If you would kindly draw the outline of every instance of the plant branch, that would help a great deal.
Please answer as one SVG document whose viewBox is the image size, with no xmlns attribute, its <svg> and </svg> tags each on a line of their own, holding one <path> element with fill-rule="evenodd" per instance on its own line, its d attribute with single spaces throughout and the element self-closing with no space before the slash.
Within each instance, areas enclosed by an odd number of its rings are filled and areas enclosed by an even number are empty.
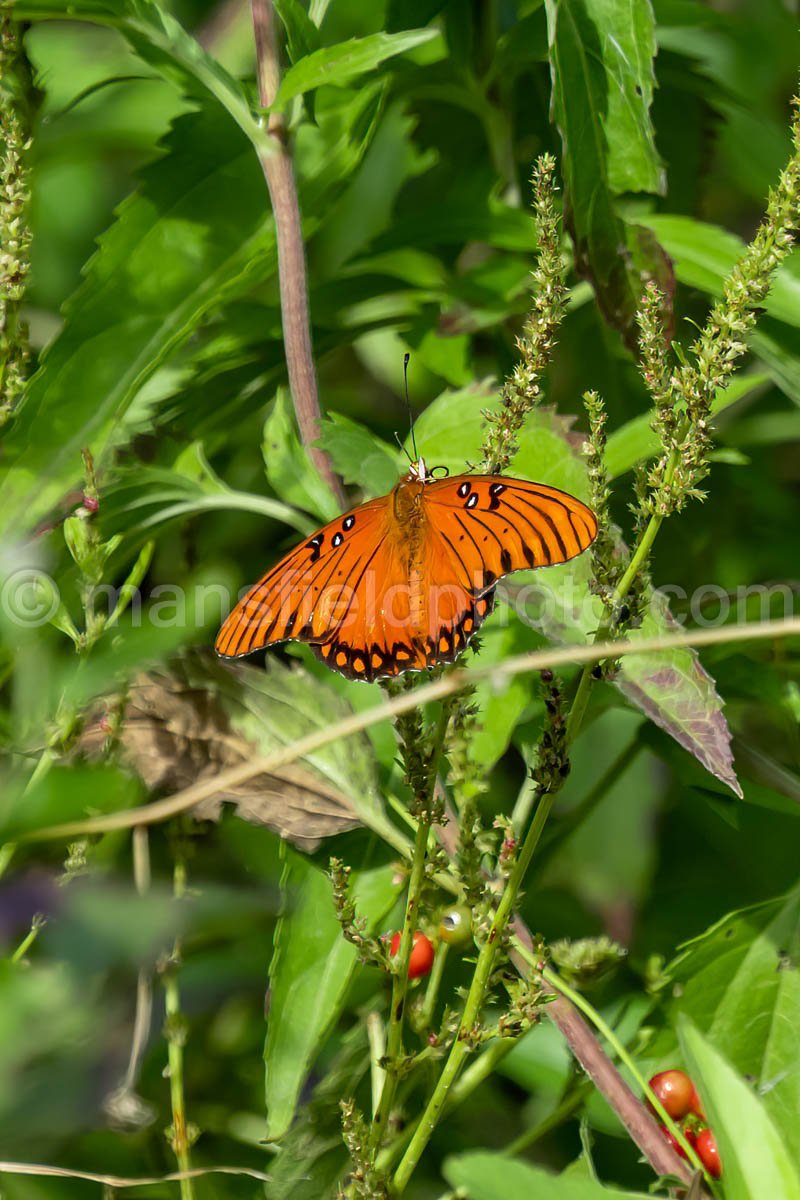
<svg viewBox="0 0 800 1200">
<path fill-rule="evenodd" d="M 486 677 L 498 685 L 519 674 L 576 663 L 593 663 L 609 657 L 623 657 L 685 647 L 800 636 L 800 617 L 724 626 L 718 629 L 691 630 L 676 634 L 625 641 L 616 641 L 584 646 L 556 647 L 510 657 L 502 663 L 456 669 L 442 678 L 392 698 L 307 735 L 267 756 L 255 758 L 220 772 L 215 776 L 184 789 L 169 797 L 136 808 L 25 832 L 18 837 L 19 842 L 71 838 L 161 822 L 189 810 L 212 794 L 238 785 L 261 773 L 274 771 L 309 754 L 334 741 L 357 734 L 381 721 L 390 719 L 417 706 L 452 695 Z"/>
<path fill-rule="evenodd" d="M 415 839 L 400 945 L 393 964 L 392 985 L 388 1033 L 386 1047 L 386 1073 L 378 1107 L 371 1126 L 368 1148 L 374 1158 L 388 1127 L 398 1079 L 399 1061 L 402 1054 L 402 1040 L 408 985 L 409 963 L 425 871 L 425 866 L 431 821 L 420 816 Z"/>
<path fill-rule="evenodd" d="M 487 994 L 498 953 L 503 945 L 506 927 L 510 919 L 524 878 L 555 798 L 555 793 L 543 793 L 540 798 L 529 829 L 495 911 L 488 934 L 481 947 L 456 1037 L 432 1095 L 393 1178 L 392 1190 L 395 1195 L 402 1195 L 445 1107 L 449 1094 L 473 1045 L 481 1008 Z"/>
<path fill-rule="evenodd" d="M 184 1060 L 183 1049 L 186 1038 L 185 1020 L 181 1011 L 179 986 L 177 973 L 180 962 L 180 943 L 176 940 L 167 969 L 165 981 L 166 1033 L 168 1048 L 168 1068 L 172 1117 L 172 1125 L 169 1135 L 181 1174 L 180 1185 L 181 1200 L 194 1200 L 194 1190 L 191 1177 L 190 1149 L 192 1138 L 186 1117 L 183 1064 Z M 174 871 L 174 894 L 177 901 L 185 895 L 186 881 L 185 863 L 181 859 L 177 859 Z"/>
<path fill-rule="evenodd" d="M 267 121 L 267 133 L 274 146 L 274 153 L 259 155 L 272 205 L 276 230 L 281 310 L 288 377 L 301 438 L 317 471 L 331 489 L 341 507 L 346 507 L 345 493 L 326 452 L 316 445 L 320 432 L 321 414 L 313 354 L 305 256 L 300 212 L 292 160 L 288 149 L 286 128 L 282 112 L 270 112 Z M 275 100 L 280 80 L 280 70 L 274 11 L 271 0 L 251 0 L 256 49 L 259 96 L 262 107 L 268 110 Z"/>
<path fill-rule="evenodd" d="M 669 1115 L 661 1102 L 651 1090 L 639 1072 L 633 1059 L 614 1031 L 591 1005 L 552 970 L 546 968 L 541 974 L 543 979 L 553 993 L 568 1001 L 570 1006 L 569 1019 L 573 1021 L 577 1011 L 589 1018 L 597 1030 L 613 1049 L 620 1062 L 625 1066 L 644 1094 L 648 1095 L 657 1111 L 660 1118 L 678 1140 L 696 1170 L 703 1170 L 702 1166 L 693 1149 L 680 1128 Z M 667 1174 L 662 1165 L 665 1160 L 659 1155 L 665 1141 L 641 1103 L 637 1100 L 637 1116 L 643 1112 L 647 1120 L 643 1129 L 640 1119 L 635 1122 L 635 1131 L 628 1129 L 656 1170 Z M 617 1082 L 628 1088 L 617 1072 Z M 629 1095 L 636 1100 L 629 1088 Z M 654 1153 L 659 1161 L 654 1161 Z"/>
<path fill-rule="evenodd" d="M 747 349 L 746 339 L 757 320 L 759 308 L 766 297 L 775 271 L 794 245 L 793 233 L 800 227 L 800 100 L 795 99 L 792 126 L 794 151 L 768 199 L 766 212 L 755 236 L 723 285 L 722 298 L 713 306 L 702 332 L 690 348 L 691 361 L 683 360 L 673 371 L 659 311 L 659 294 L 653 286 L 647 288 L 639 316 L 643 377 L 654 399 L 656 412 L 655 428 L 664 444 L 664 453 L 649 474 L 650 494 L 642 498 L 640 517 L 646 519 L 633 554 L 608 603 L 608 615 L 595 633 L 595 641 L 604 641 L 612 631 L 619 608 L 644 570 L 664 518 L 682 509 L 688 500 L 704 498 L 697 486 L 708 473 L 710 441 L 708 422 L 715 395 L 726 386 Z M 568 729 L 571 740 L 581 728 L 594 681 L 590 666 L 583 670 L 570 713 Z"/>
</svg>

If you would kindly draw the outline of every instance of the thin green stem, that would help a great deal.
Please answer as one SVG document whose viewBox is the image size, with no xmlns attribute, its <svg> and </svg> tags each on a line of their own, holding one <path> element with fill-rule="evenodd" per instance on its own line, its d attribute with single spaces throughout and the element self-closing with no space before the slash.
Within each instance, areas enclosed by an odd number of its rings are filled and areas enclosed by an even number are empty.
<svg viewBox="0 0 800 1200">
<path fill-rule="evenodd" d="M 12 965 L 16 965 L 21 961 L 36 939 L 45 922 L 43 917 L 37 914 L 33 919 L 30 929 L 28 933 L 10 957 L 10 961 Z"/>
<path fill-rule="evenodd" d="M 587 1018 L 609 1045 L 618 1059 L 626 1068 L 642 1092 L 648 1099 L 662 1121 L 677 1139 L 693 1166 L 702 1172 L 703 1168 L 693 1149 L 680 1128 L 676 1125 L 639 1071 L 633 1058 L 615 1032 L 592 1005 L 578 992 L 569 985 L 555 972 L 548 967 L 541 971 L 541 976 L 552 989 L 562 995 Z M 526 960 L 535 966 L 535 960 L 531 953 L 519 943 L 517 948 Z"/>
<path fill-rule="evenodd" d="M 589 1079 L 583 1079 L 572 1086 L 556 1108 L 538 1123 L 522 1133 L 503 1150 L 504 1155 L 511 1157 L 519 1155 L 553 1130 L 557 1128 L 580 1108 L 586 1095 L 592 1089 Z"/>
<path fill-rule="evenodd" d="M 520 837 L 527 824 L 536 794 L 536 785 L 529 772 L 527 772 L 521 786 L 512 811 L 511 824 L 516 835 Z M 523 753 L 526 760 L 530 757 L 527 753 Z"/>
<path fill-rule="evenodd" d="M 485 998 L 498 953 L 503 943 L 503 935 L 517 899 L 521 885 L 537 845 L 554 800 L 554 793 L 547 793 L 541 797 L 522 847 L 496 909 L 488 935 L 481 948 L 456 1037 L 436 1086 L 392 1181 L 392 1193 L 399 1196 L 403 1193 L 444 1109 L 449 1094 L 473 1045 L 480 1011 Z"/>
<path fill-rule="evenodd" d="M 370 1055 L 370 1067 L 372 1102 L 372 1112 L 373 1116 L 377 1113 L 382 1092 L 385 1085 L 386 1073 L 380 1064 L 386 1053 L 386 1039 L 383 1021 L 378 1011 L 372 1011 L 367 1016 L 366 1023 Z"/>
<path fill-rule="evenodd" d="M 180 1183 L 181 1200 L 194 1200 L 194 1190 L 192 1178 L 186 1174 L 191 1171 L 190 1145 L 191 1141 L 186 1116 L 184 1084 L 184 1053 L 185 1034 L 184 1019 L 181 1011 L 178 972 L 180 960 L 180 945 L 176 939 L 165 981 L 166 1033 L 168 1048 L 168 1067 L 172 1116 L 171 1142 L 182 1176 Z M 174 895 L 178 900 L 185 894 L 186 886 L 185 864 L 179 859 L 174 868 Z"/>
<path fill-rule="evenodd" d="M 417 828 L 410 872 L 407 899 L 399 949 L 393 963 L 392 986 L 389 1023 L 386 1045 L 386 1074 L 377 1111 L 374 1117 L 369 1138 L 369 1152 L 375 1156 L 379 1148 L 389 1121 L 397 1085 L 399 1061 L 402 1053 L 402 1040 L 408 984 L 408 969 L 425 871 L 428 839 L 432 823 L 429 815 L 420 817 Z"/>
<path fill-rule="evenodd" d="M 431 1027 L 449 949 L 447 942 L 439 941 L 437 946 L 433 965 L 426 989 L 424 1003 L 420 1017 L 420 1025 L 423 1030 Z"/>
<path fill-rule="evenodd" d="M 643 748 L 642 743 L 635 736 L 612 761 L 581 802 L 574 807 L 554 828 L 552 826 L 542 844 L 537 863 L 540 870 L 543 862 L 547 861 L 571 834 L 581 825 L 603 800 L 611 787 L 619 781 Z"/>
</svg>

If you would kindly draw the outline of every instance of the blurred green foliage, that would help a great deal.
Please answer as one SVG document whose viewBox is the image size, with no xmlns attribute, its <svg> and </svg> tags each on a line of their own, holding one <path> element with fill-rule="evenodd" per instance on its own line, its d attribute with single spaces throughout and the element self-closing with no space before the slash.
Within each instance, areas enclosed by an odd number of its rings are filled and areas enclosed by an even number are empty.
<svg viewBox="0 0 800 1200">
<path fill-rule="evenodd" d="M 230 598 L 334 508 L 299 443 L 287 397 L 274 227 L 259 161 L 250 14 L 246 4 L 177 0 L 171 10 L 140 0 L 16 0 L 33 75 L 32 268 L 26 313 L 39 368 L 5 441 L 0 481 L 3 788 L 0 813 L 0 1157 L 125 1177 L 172 1171 L 162 980 L 176 962 L 186 1030 L 185 1089 L 196 1166 L 237 1165 L 271 1173 L 265 1195 L 319 1200 L 346 1165 L 336 1102 L 353 1090 L 368 1105 L 368 1046 L 361 1015 L 386 1001 L 385 979 L 340 939 L 324 868 L 332 852 L 355 866 L 364 914 L 377 931 L 398 927 L 396 857 L 409 832 L 399 815 L 407 795 L 390 725 L 373 726 L 354 750 L 353 811 L 367 829 L 337 834 L 309 858 L 228 809 L 217 823 L 182 820 L 149 831 L 152 883 L 136 879 L 128 830 L 71 842 L 22 840 L 46 826 L 130 807 L 181 784 L 151 786 L 114 752 L 107 764 L 83 762 L 87 729 L 115 743 L 128 690 L 142 670 L 209 643 Z M 562 162 L 571 294 L 547 388 L 558 415 L 540 411 L 524 432 L 515 470 L 586 496 L 586 477 L 573 435 L 586 427 L 579 396 L 591 386 L 607 401 L 613 516 L 630 539 L 631 470 L 655 450 L 630 334 L 643 271 L 675 290 L 675 332 L 688 341 L 754 227 L 789 152 L 788 118 L 800 54 L 796 11 L 782 0 L 641 0 L 622 45 L 611 38 L 622 7 L 610 0 L 374 0 L 275 0 L 285 47 L 282 91 L 302 205 L 325 446 L 355 498 L 387 491 L 405 461 L 393 439 L 406 437 L 401 358 L 409 351 L 417 445 L 428 460 L 457 468 L 478 461 L 483 419 L 514 359 L 534 254 L 529 181 L 533 158 L 549 150 Z M 522 904 L 526 921 L 548 939 L 608 934 L 629 948 L 627 962 L 591 998 L 638 1056 L 642 1072 L 682 1062 L 703 1077 L 730 1177 L 725 1197 L 796 1196 L 798 1040 L 775 1033 L 800 1027 L 797 890 L 800 804 L 800 685 L 796 644 L 717 647 L 681 658 L 667 687 L 656 662 L 600 688 Z M 794 255 L 771 290 L 742 375 L 717 401 L 715 460 L 705 503 L 668 521 L 656 545 L 652 575 L 688 624 L 786 615 L 797 609 L 797 501 L 800 490 L 800 267 Z M 592 1175 L 644 1195 L 653 1178 L 604 1101 L 581 1092 L 574 1108 L 509 1167 L 494 1155 L 547 1117 L 581 1080 L 548 1022 L 532 1032 L 439 1130 L 409 1192 L 422 1200 L 463 1184 L 471 1197 L 598 1196 Z M 481 684 L 482 726 L 469 751 L 490 784 L 479 800 L 486 821 L 512 811 L 543 716 L 537 687 L 524 675 L 503 689 Z M 298 671 L 279 723 L 266 689 L 240 687 L 251 753 L 263 752 L 339 713 L 378 702 L 379 689 L 334 677 L 301 648 L 277 652 Z M 563 597 L 588 598 L 588 563 L 543 574 L 550 625 L 496 617 L 484 628 L 482 662 L 556 640 L 583 640 L 595 617 Z M 69 554 L 61 519 L 82 503 L 84 446 L 95 456 L 100 511 L 79 510 L 103 552 L 102 582 L 118 594 L 133 570 L 141 587 L 113 623 L 86 608 L 82 564 Z M 189 779 L 213 762 L 220 737 L 183 726 L 158 730 L 158 760 L 187 755 Z M 99 1184 L 1 1174 L 8 1200 L 99 1196 Z M 136 978 L 153 980 L 154 1018 L 131 1075 Z M 256 1178 L 213 1175 L 194 1182 L 197 1198 L 262 1195 Z M 200 708 L 226 691 L 201 659 L 193 680 Z M 470 963 L 449 954 L 444 991 L 468 982 Z M 265 1113 L 263 1006 L 273 961 Z M 172 895 L 175 861 L 188 870 L 188 894 Z M 405 1115 L 417 1112 L 428 1079 L 414 1080 Z M 156 1184 L 135 1195 L 177 1196 L 178 1184 Z M 736 1150 L 748 1127 L 761 1132 L 749 1156 Z M 725 719 L 732 733 L 736 776 L 726 761 Z M 46 923 L 15 957 L 39 912 Z M 301 766 L 325 775 L 324 756 Z M 652 989 L 662 967 L 672 983 Z"/>
</svg>

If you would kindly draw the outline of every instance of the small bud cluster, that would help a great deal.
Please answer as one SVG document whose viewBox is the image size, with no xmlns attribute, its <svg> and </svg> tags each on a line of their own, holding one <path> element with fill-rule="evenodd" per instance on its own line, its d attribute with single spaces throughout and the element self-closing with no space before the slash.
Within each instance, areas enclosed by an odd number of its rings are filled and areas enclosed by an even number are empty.
<svg viewBox="0 0 800 1200">
<path fill-rule="evenodd" d="M 0 425 L 8 420 L 17 406 L 23 389 L 29 357 L 28 333 L 20 317 L 30 266 L 29 258 L 31 237 L 26 214 L 30 196 L 27 163 L 31 143 L 26 131 L 17 84 L 21 60 L 18 29 L 6 13 L 0 19 Z"/>
<path fill-rule="evenodd" d="M 435 783 L 435 772 L 441 748 L 437 740 L 436 729 L 426 729 L 422 713 L 419 709 L 414 709 L 397 717 L 396 728 L 405 774 L 405 780 L 412 792 L 409 810 L 412 816 L 427 822 L 439 822 L 444 818 L 443 801 L 437 794 Z M 407 676 L 400 688 L 410 690 L 415 686 L 412 676 Z"/>
<path fill-rule="evenodd" d="M 458 806 L 486 791 L 487 786 L 481 770 L 469 752 L 479 727 L 478 718 L 480 711 L 479 705 L 470 701 L 475 694 L 475 688 L 467 688 L 459 696 L 452 710 L 447 736 L 447 755 L 449 764 L 448 781 L 452 792 Z"/>
<path fill-rule="evenodd" d="M 543 1008 L 554 999 L 552 994 L 544 989 L 540 975 L 534 975 L 527 979 L 516 979 L 508 984 L 510 1003 L 508 1010 L 498 1020 L 497 1032 L 500 1037 L 519 1037 L 540 1021 Z"/>
<path fill-rule="evenodd" d="M 532 180 L 534 213 L 537 233 L 537 265 L 532 275 L 533 283 L 532 307 L 517 343 L 520 359 L 503 388 L 501 409 L 495 414 L 489 415 L 489 427 L 483 447 L 484 469 L 487 473 L 501 472 L 507 468 L 517 448 L 517 437 L 528 413 L 540 403 L 542 398 L 541 378 L 556 345 L 556 332 L 564 314 L 566 291 L 560 245 L 560 223 L 555 204 L 555 159 L 546 153 L 537 160 Z"/>
<path fill-rule="evenodd" d="M 535 762 L 531 770 L 531 776 L 541 794 L 559 790 L 570 771 L 566 722 L 563 715 L 563 696 L 559 680 L 550 670 L 540 672 L 544 693 L 545 716 L 544 725 L 537 749 Z"/>
<path fill-rule="evenodd" d="M 367 963 L 374 963 L 389 971 L 389 956 L 386 948 L 380 940 L 368 936 L 366 932 L 366 920 L 359 916 L 350 894 L 350 882 L 351 868 L 337 858 L 331 858 L 329 865 L 329 872 L 332 884 L 334 909 L 345 939 L 357 948 L 360 961 Z"/>
<path fill-rule="evenodd" d="M 608 607 L 625 565 L 621 551 L 621 543 L 617 532 L 611 522 L 609 512 L 610 490 L 605 460 L 607 414 L 603 400 L 595 391 L 588 391 L 583 397 L 589 423 L 589 433 L 583 447 L 590 489 L 589 504 L 598 520 L 598 534 L 591 548 L 592 564 L 592 589 Z"/>
<path fill-rule="evenodd" d="M 494 828 L 501 830 L 501 839 L 497 857 L 497 874 L 502 878 L 507 878 L 513 868 L 516 861 L 519 844 L 510 818 L 505 815 L 499 815 L 494 822 Z"/>
<path fill-rule="evenodd" d="M 579 939 L 574 941 L 565 939 L 556 941 L 550 944 L 549 951 L 553 962 L 563 976 L 576 987 L 583 989 L 608 977 L 627 956 L 625 948 L 603 934 L 599 937 Z"/>
<path fill-rule="evenodd" d="M 713 307 L 704 328 L 685 357 L 678 346 L 668 347 L 663 316 L 663 298 L 653 284 L 647 288 L 639 315 L 641 370 L 655 403 L 654 427 L 662 443 L 662 453 L 649 472 L 642 516 L 662 518 L 681 510 L 690 499 L 702 499 L 706 496 L 699 486 L 708 473 L 711 438 L 709 425 L 714 398 L 727 385 L 747 347 L 746 340 L 757 319 L 758 310 L 766 298 L 774 272 L 793 247 L 793 234 L 800 226 L 800 117 L 796 104 L 793 131 L 795 151 L 768 200 L 767 212 L 754 238 L 724 284 L 722 297 Z"/>
<path fill-rule="evenodd" d="M 371 1164 L 368 1146 L 369 1133 L 365 1118 L 352 1099 L 342 1099 L 340 1103 L 342 1118 L 342 1136 L 350 1155 L 353 1166 L 349 1178 L 339 1191 L 339 1196 L 351 1200 L 384 1200 L 388 1195 L 385 1181 Z"/>
</svg>

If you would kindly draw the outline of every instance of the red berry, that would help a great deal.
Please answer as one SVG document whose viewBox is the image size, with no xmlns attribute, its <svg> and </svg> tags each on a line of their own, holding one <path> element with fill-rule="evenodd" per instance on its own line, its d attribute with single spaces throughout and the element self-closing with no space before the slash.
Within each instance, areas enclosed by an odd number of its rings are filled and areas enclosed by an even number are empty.
<svg viewBox="0 0 800 1200">
<path fill-rule="evenodd" d="M 672 1069 L 655 1074 L 649 1081 L 649 1086 L 659 1100 L 666 1111 L 674 1120 L 680 1120 L 690 1112 L 692 1097 L 695 1092 L 693 1083 L 686 1073 L 677 1069 Z"/>
<path fill-rule="evenodd" d="M 703 1120 L 706 1120 L 706 1116 L 702 1104 L 702 1102 L 695 1086 L 693 1084 L 690 1102 L 690 1111 L 698 1116 Z"/>
<path fill-rule="evenodd" d="M 431 970 L 434 958 L 434 950 L 433 945 L 429 938 L 418 929 L 413 935 L 413 944 L 410 956 L 408 970 L 408 978 L 413 979 L 427 975 Z M 390 945 L 390 954 L 393 958 L 399 950 L 401 938 L 401 932 L 397 931 L 393 936 Z"/>
<path fill-rule="evenodd" d="M 708 1128 L 704 1128 L 696 1135 L 695 1148 L 699 1158 L 705 1168 L 713 1178 L 720 1178 L 722 1171 L 720 1156 L 712 1131 Z"/>
<path fill-rule="evenodd" d="M 664 1124 L 659 1126 L 661 1134 L 668 1143 L 679 1156 L 684 1159 L 688 1158 L 687 1154 L 676 1137 Z"/>
</svg>

